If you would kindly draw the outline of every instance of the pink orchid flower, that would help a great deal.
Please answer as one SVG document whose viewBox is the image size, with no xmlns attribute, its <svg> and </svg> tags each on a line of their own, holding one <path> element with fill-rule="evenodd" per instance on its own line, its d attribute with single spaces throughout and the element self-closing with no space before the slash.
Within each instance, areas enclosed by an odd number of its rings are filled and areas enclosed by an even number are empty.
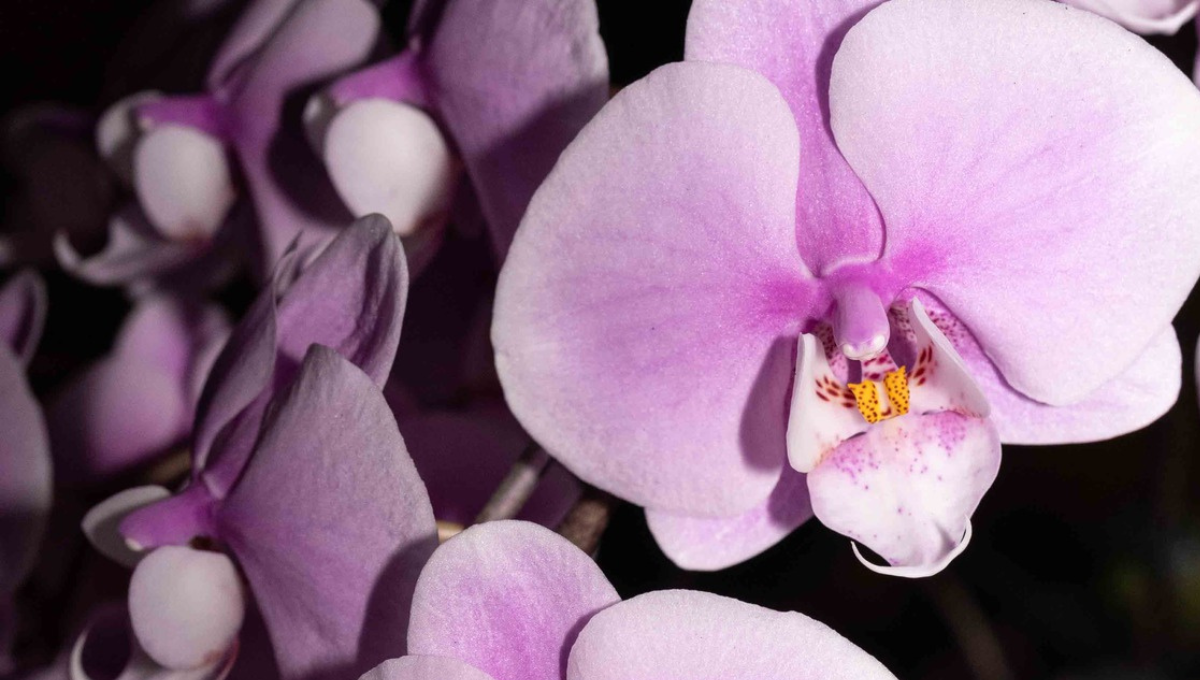
<svg viewBox="0 0 1200 680">
<path fill-rule="evenodd" d="M 765 550 L 812 516 L 867 547 L 888 563 L 871 569 L 906 576 L 935 574 L 966 546 L 973 511 L 997 474 L 1001 442 L 1043 444 L 1104 439 L 1142 427 L 1175 403 L 1180 383 L 1180 350 L 1170 323 L 1200 273 L 1200 92 L 1145 41 L 1094 15 L 1053 3 L 1024 0 L 842 0 L 817 4 L 788 0 L 699 0 L 691 6 L 684 62 L 663 67 L 619 93 L 568 148 L 530 205 L 500 278 L 493 335 L 498 370 L 511 408 L 531 435 L 582 479 L 645 507 L 651 530 L 670 557 L 685 568 L 718 570 Z"/>
<path fill-rule="evenodd" d="M 593 561 L 566 539 L 534 524 L 502 520 L 472 527 L 435 550 L 417 582 L 408 632 L 409 656 L 389 661 L 363 676 L 361 680 L 628 680 L 644 678 L 693 678 L 698 680 L 773 677 L 800 680 L 895 680 L 878 661 L 821 623 L 794 612 L 781 613 L 712 594 L 682 590 L 654 592 L 623 601 Z"/>
</svg>

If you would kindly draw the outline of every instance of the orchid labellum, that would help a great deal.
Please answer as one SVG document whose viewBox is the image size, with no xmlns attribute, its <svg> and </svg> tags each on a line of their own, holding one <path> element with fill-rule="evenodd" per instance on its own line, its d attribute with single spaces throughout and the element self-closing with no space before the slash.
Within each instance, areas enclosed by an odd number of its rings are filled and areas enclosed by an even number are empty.
<svg viewBox="0 0 1200 680">
<path fill-rule="evenodd" d="M 361 680 L 637 680 L 655 678 L 719 679 L 776 677 L 800 680 L 886 680 L 894 677 L 875 659 L 822 624 L 797 613 L 780 613 L 712 594 L 682 590 L 649 593 L 624 602 L 591 559 L 567 540 L 535 524 L 502 520 L 473 527 L 438 548 L 422 573 L 416 587 L 408 636 L 409 656 L 389 661 L 363 676 Z"/>
<path fill-rule="evenodd" d="M 1106 439 L 1150 423 L 1174 403 L 1179 388 L 1180 352 L 1170 321 L 1200 274 L 1200 93 L 1163 55 L 1111 22 L 1062 5 L 1030 0 L 922 0 L 803 2 L 792 0 L 699 0 L 692 5 L 684 62 L 661 68 L 618 94 L 569 147 L 530 205 L 501 276 L 493 334 L 498 368 L 511 409 L 535 438 L 582 479 L 646 507 L 650 528 L 666 552 L 683 567 L 716 570 L 764 551 L 811 516 L 877 553 L 888 565 L 871 568 L 908 577 L 937 573 L 963 548 L 970 535 L 970 517 L 998 472 L 1001 442 L 1048 444 Z"/>
</svg>

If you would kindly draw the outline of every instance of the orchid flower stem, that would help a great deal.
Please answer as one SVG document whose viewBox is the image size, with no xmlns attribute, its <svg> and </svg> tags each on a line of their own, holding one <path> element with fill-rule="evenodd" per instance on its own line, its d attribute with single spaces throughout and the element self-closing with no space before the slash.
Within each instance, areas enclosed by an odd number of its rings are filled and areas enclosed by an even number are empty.
<svg viewBox="0 0 1200 680">
<path fill-rule="evenodd" d="M 959 576 L 951 570 L 947 570 L 933 580 L 926 583 L 926 591 L 956 640 L 968 666 L 977 680 L 1015 680 L 1017 676 L 1013 672 L 1006 657 L 1001 643 L 986 614 Z"/>
<path fill-rule="evenodd" d="M 550 460 L 549 454 L 536 443 L 531 443 L 520 456 L 508 474 L 502 481 L 475 520 L 476 524 L 495 520 L 510 519 L 516 516 L 536 487 Z"/>
<path fill-rule="evenodd" d="M 581 497 L 558 527 L 557 532 L 589 555 L 594 555 L 601 538 L 609 523 L 612 513 L 618 502 L 613 495 L 587 484 Z"/>
</svg>

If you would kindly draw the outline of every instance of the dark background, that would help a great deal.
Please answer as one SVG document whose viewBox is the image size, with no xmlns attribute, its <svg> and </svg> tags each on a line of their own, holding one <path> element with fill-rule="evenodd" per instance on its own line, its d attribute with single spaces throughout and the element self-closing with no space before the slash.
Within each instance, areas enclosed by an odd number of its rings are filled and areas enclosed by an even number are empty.
<svg viewBox="0 0 1200 680">
<path fill-rule="evenodd" d="M 599 552 L 599 562 L 623 596 L 664 588 L 691 588 L 716 592 L 777 609 L 798 610 L 828 624 L 877 657 L 901 678 L 1200 679 L 1200 534 L 1195 457 L 1200 450 L 1200 419 L 1192 361 L 1200 328 L 1200 295 L 1193 294 L 1175 322 L 1184 355 L 1185 380 L 1179 402 L 1167 416 L 1144 430 L 1099 444 L 1047 447 L 1006 447 L 999 478 L 974 517 L 975 533 L 971 547 L 942 574 L 919 582 L 879 576 L 858 565 L 846 540 L 813 522 L 749 563 L 716 573 L 689 573 L 674 567 L 656 547 L 638 508 L 620 506 Z M 0 64 L 3 68 L 2 110 L 44 99 L 100 109 L 129 90 L 125 83 L 154 84 L 155 71 L 123 72 L 119 47 L 150 3 L 143 0 L 4 0 L 0 10 Z M 83 287 L 51 272 L 52 311 L 41 354 L 31 370 L 35 385 L 48 390 L 74 367 L 105 350 L 126 306 L 120 294 Z M 608 47 L 614 84 L 628 84 L 663 63 L 681 59 L 688 1 L 599 0 L 602 33 Z M 194 60 L 194 87 L 173 79 L 174 89 L 198 87 L 206 60 L 197 56 L 220 41 L 221 29 L 236 13 L 226 12 L 211 20 L 211 38 L 202 38 L 184 56 L 171 57 L 173 45 L 164 46 L 164 59 Z M 1196 29 L 1189 23 L 1177 36 L 1150 40 L 1188 72 L 1196 49 Z M 397 35 L 409 3 L 397 2 L 387 8 L 388 25 Z M 65 633 L 49 622 L 46 636 Z"/>
</svg>

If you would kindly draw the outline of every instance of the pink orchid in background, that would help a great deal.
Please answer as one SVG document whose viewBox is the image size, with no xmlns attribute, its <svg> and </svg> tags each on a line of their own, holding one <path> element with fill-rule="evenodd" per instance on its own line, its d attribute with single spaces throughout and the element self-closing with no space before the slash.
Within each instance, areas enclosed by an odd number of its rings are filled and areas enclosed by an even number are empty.
<svg viewBox="0 0 1200 680">
<path fill-rule="evenodd" d="M 892 674 L 868 654 L 822 624 L 797 613 L 781 613 L 712 594 L 681 590 L 648 593 L 623 602 L 594 561 L 564 538 L 532 523 L 499 520 L 472 527 L 438 548 L 417 581 L 408 633 L 409 656 L 389 661 L 363 676 L 361 680 L 624 680 L 671 677 L 709 679 L 780 677 L 817 680 L 893 678 Z"/>
<path fill-rule="evenodd" d="M 195 302 L 172 296 L 154 295 L 139 300 L 122 325 L 111 353 L 93 364 L 74 377 L 50 403 L 47 410 L 59 479 L 74 484 L 95 482 L 151 460 L 183 442 L 190 433 L 197 404 L 206 376 L 230 331 L 230 321 L 218 305 Z"/>
<path fill-rule="evenodd" d="M 1195 17 L 1200 6 L 1200 0 L 1061 0 L 1067 4 L 1095 13 L 1118 23 L 1131 31 L 1142 34 L 1160 34 L 1173 35 L 1184 25 Z"/>
<path fill-rule="evenodd" d="M 0 674 L 7 674 L 11 669 L 9 655 L 15 615 L 12 609 L 12 595 L 31 568 L 39 548 L 46 519 L 50 509 L 52 490 L 52 470 L 48 437 L 41 409 L 28 384 L 24 368 L 32 356 L 41 335 L 46 313 L 46 291 L 41 279 L 29 271 L 22 271 L 9 280 L 0 290 Z"/>
<path fill-rule="evenodd" d="M 383 213 L 404 237 L 429 239 L 444 226 L 453 202 L 465 199 L 455 194 L 463 166 L 482 208 L 497 255 L 503 259 L 527 202 L 570 140 L 606 101 L 608 89 L 607 61 L 593 0 L 425 0 L 415 3 L 409 20 L 406 48 L 396 56 L 338 80 L 310 103 L 305 115 L 314 146 L 323 159 L 340 196 L 355 214 Z"/>
<path fill-rule="evenodd" d="M 400 244 L 383 217 L 367 217 L 342 232 L 294 281 L 277 301 L 275 286 L 265 289 L 217 359 L 200 400 L 192 442 L 193 471 L 189 485 L 174 497 L 156 486 L 129 490 L 97 507 L 85 521 L 85 529 L 100 550 L 130 564 L 140 558 L 131 583 L 129 612 L 139 643 L 157 663 L 174 670 L 195 669 L 220 660 L 233 643 L 245 611 L 239 573 L 248 578 L 250 595 L 265 621 L 283 678 L 344 677 L 358 673 L 403 649 L 403 637 L 385 633 L 403 628 L 413 579 L 437 541 L 430 503 L 380 390 L 393 362 L 403 316 L 407 276 Z M 277 278 L 290 278 L 291 261 L 284 260 Z M 383 626 L 375 631 L 363 629 L 368 618 Z"/>
<path fill-rule="evenodd" d="M 212 61 L 205 94 L 166 97 L 148 92 L 126 98 L 109 110 L 97 131 L 101 152 L 128 176 L 138 203 L 115 223 L 109 245 L 93 266 L 107 272 L 132 260 L 174 267 L 210 253 L 226 239 L 241 244 L 249 231 L 258 233 L 248 239 L 259 252 L 258 273 L 270 272 L 287 246 L 299 235 L 311 241 L 325 240 L 349 222 L 349 217 L 305 140 L 298 112 L 290 116 L 289 98 L 365 60 L 376 42 L 380 20 L 376 8 L 364 0 L 257 0 L 248 6 Z M 243 181 L 253 207 L 240 212 L 235 206 Z M 71 262 L 71 253 L 63 251 L 59 258 Z M 256 222 L 256 230 L 241 222 Z"/>
<path fill-rule="evenodd" d="M 501 275 L 493 331 L 497 365 L 509 404 L 529 433 L 583 480 L 646 507 L 650 528 L 669 557 L 688 569 L 716 569 L 743 561 L 777 542 L 811 516 L 878 553 L 891 566 L 871 569 L 907 576 L 936 573 L 966 546 L 972 513 L 997 474 L 1001 442 L 1043 444 L 1099 440 L 1143 427 L 1175 403 L 1180 383 L 1180 351 L 1170 322 L 1200 273 L 1200 95 L 1181 73 L 1141 39 L 1089 13 L 1033 0 L 909 0 L 806 3 L 789 0 L 697 0 L 689 17 L 685 62 L 664 67 L 619 93 L 567 150 L 532 202 Z"/>
</svg>

